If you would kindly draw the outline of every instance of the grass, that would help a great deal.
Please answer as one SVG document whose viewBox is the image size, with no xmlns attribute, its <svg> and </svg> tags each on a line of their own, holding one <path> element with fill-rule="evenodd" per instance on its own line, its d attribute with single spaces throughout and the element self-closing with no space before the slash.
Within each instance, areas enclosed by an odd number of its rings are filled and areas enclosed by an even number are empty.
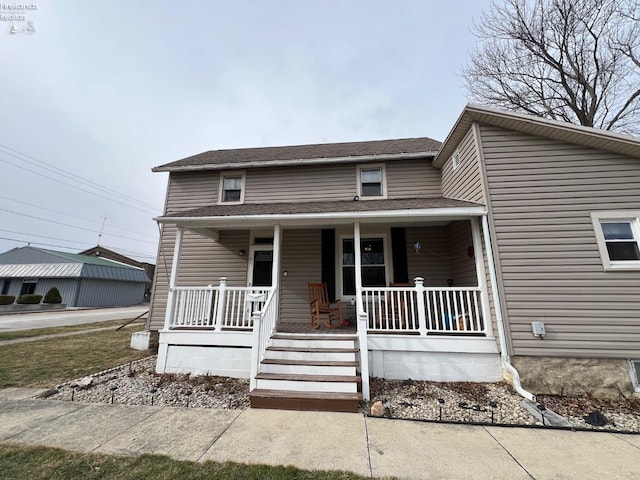
<svg viewBox="0 0 640 480">
<path fill-rule="evenodd" d="M 0 388 L 13 387 L 54 387 L 55 385 L 148 356 L 151 352 L 132 350 L 129 346 L 132 333 L 141 329 L 141 326 L 119 330 L 108 330 L 64 337 L 52 338 L 29 342 L 0 346 Z"/>
<path fill-rule="evenodd" d="M 115 328 L 125 323 L 126 320 L 112 320 L 93 323 L 76 325 L 53 327 L 44 328 L 0 333 L 0 341 L 17 339 L 38 336 L 71 332 L 113 326 Z M 139 320 L 134 323 L 139 323 L 142 321 Z"/>
<path fill-rule="evenodd" d="M 214 479 L 246 479 L 277 480 L 300 479 L 353 480 L 366 478 L 349 472 L 331 471 L 307 471 L 293 467 L 239 464 L 230 462 L 222 463 L 211 462 L 197 463 L 173 460 L 166 456 L 152 455 L 145 455 L 134 457 L 121 457 L 98 454 L 75 453 L 48 447 L 30 447 L 0 442 L 0 477 L 15 480 L 53 480 L 57 479 L 114 480 Z"/>
</svg>

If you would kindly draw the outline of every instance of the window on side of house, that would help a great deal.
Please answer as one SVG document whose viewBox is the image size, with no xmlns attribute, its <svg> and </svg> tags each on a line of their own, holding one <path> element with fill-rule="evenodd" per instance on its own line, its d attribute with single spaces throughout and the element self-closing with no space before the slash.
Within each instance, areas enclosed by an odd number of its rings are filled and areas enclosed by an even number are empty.
<svg viewBox="0 0 640 480">
<path fill-rule="evenodd" d="M 365 199 L 370 198 L 386 198 L 386 173 L 383 165 L 365 165 L 358 167 L 358 196 Z"/>
<path fill-rule="evenodd" d="M 230 172 L 221 175 L 220 186 L 220 203 L 243 203 L 244 199 L 244 192 L 245 176 L 244 172 Z"/>
<path fill-rule="evenodd" d="M 361 253 L 362 283 L 363 287 L 385 287 L 387 283 L 387 269 L 385 257 L 384 238 L 361 238 Z M 356 294 L 355 279 L 355 261 L 354 238 L 343 238 L 342 243 L 342 292 L 343 296 L 351 296 Z"/>
<path fill-rule="evenodd" d="M 37 285 L 37 281 L 34 281 L 31 280 L 27 281 L 23 281 L 20 293 L 20 296 L 34 294 Z"/>
<path fill-rule="evenodd" d="M 591 214 L 601 256 L 605 270 L 626 269 L 640 269 L 640 212 L 599 212 Z"/>
</svg>

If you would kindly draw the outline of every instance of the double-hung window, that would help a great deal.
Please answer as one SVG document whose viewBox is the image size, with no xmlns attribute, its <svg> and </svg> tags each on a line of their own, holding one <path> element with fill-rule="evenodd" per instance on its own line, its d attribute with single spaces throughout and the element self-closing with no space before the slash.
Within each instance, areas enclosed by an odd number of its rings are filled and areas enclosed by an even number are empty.
<svg viewBox="0 0 640 480">
<path fill-rule="evenodd" d="M 384 238 L 363 238 L 361 241 L 361 255 L 362 283 L 363 287 L 384 287 L 387 283 L 387 271 L 385 259 Z M 342 241 L 342 295 L 349 296 L 356 294 L 355 279 L 355 258 L 354 239 L 345 237 Z"/>
<path fill-rule="evenodd" d="M 386 198 L 386 173 L 383 165 L 365 165 L 361 166 L 358 166 L 357 172 L 358 176 L 358 196 L 363 199 L 372 198 Z"/>
<path fill-rule="evenodd" d="M 234 172 L 230 173 L 221 174 L 220 187 L 220 203 L 243 203 L 244 199 L 244 192 L 245 176 L 244 172 Z"/>
<path fill-rule="evenodd" d="M 640 212 L 620 212 L 595 212 L 591 214 L 601 256 L 605 270 L 626 269 L 640 269 Z"/>
</svg>

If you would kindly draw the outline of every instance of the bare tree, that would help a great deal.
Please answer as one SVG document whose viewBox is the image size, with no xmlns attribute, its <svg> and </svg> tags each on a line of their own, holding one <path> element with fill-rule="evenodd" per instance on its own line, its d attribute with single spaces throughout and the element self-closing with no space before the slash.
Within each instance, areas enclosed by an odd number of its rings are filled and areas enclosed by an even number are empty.
<svg viewBox="0 0 640 480">
<path fill-rule="evenodd" d="M 634 133 L 640 132 L 640 8 L 637 0 L 496 0 L 475 26 L 474 33 L 479 42 L 468 63 L 462 71 L 470 100 L 486 105 L 603 129 Z"/>
</svg>

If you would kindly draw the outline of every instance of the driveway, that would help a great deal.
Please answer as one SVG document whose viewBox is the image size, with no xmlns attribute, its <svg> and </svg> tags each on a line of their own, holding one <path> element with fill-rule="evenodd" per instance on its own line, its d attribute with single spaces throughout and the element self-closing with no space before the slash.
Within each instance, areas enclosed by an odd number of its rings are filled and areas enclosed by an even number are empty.
<svg viewBox="0 0 640 480">
<path fill-rule="evenodd" d="M 87 309 L 74 309 L 59 311 L 26 313 L 14 314 L 6 314 L 0 315 L 0 332 L 27 330 L 41 328 L 94 323 L 111 320 L 123 320 L 132 319 L 146 312 L 149 308 L 148 304 L 128 307 L 118 307 Z"/>
</svg>

